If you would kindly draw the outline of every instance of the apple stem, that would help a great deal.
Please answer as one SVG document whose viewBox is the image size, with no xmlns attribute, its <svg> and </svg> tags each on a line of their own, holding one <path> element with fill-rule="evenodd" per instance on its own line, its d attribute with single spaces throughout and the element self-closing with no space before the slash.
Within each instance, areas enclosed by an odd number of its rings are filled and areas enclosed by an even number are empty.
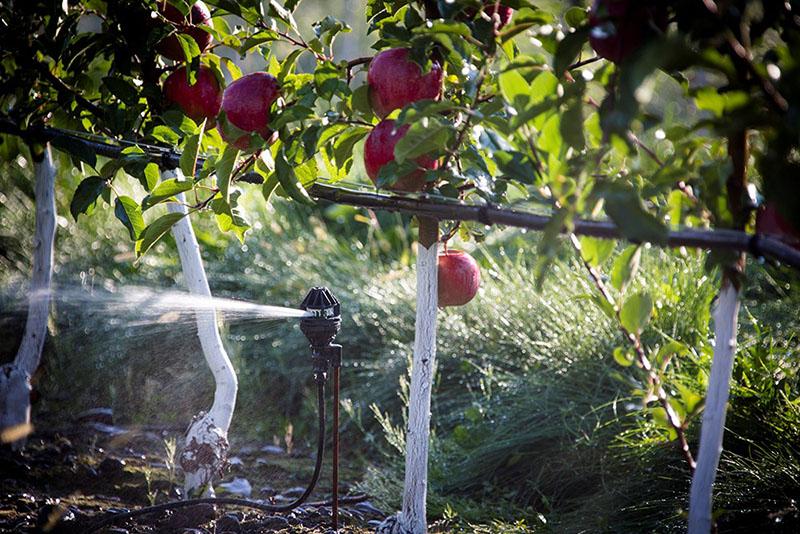
<svg viewBox="0 0 800 534">
<path fill-rule="evenodd" d="M 46 144 L 39 161 L 33 146 L 35 177 L 35 229 L 33 239 L 33 260 L 28 313 L 22 340 L 13 363 L 0 367 L 0 429 L 3 433 L 16 428 L 12 433 L 16 439 L 8 439 L 16 449 L 24 445 L 24 438 L 30 431 L 30 378 L 39 366 L 42 351 L 47 332 L 53 264 L 53 252 L 56 223 L 55 184 L 56 169 L 53 162 L 50 145 Z"/>
</svg>

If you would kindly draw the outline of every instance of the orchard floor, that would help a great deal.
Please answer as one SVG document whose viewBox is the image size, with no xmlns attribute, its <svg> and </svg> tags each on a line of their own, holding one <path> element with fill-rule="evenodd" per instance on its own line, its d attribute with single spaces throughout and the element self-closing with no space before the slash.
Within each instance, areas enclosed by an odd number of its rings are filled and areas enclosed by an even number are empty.
<svg viewBox="0 0 800 534">
<path fill-rule="evenodd" d="M 26 449 L 21 453 L 3 449 L 0 453 L 0 532 L 45 532 L 75 534 L 89 532 L 99 515 L 111 509 L 122 511 L 177 499 L 178 475 L 169 468 L 170 457 L 164 446 L 172 438 L 180 439 L 179 433 L 163 429 L 143 429 L 121 428 L 94 421 L 82 425 L 38 431 L 30 437 Z M 200 505 L 159 514 L 145 515 L 104 528 L 98 532 L 122 534 L 131 533 L 241 534 L 283 532 L 322 533 L 330 531 L 330 507 L 329 456 L 328 452 L 322 479 L 307 504 L 290 513 L 270 515 L 261 512 L 227 506 Z M 313 470 L 314 451 L 294 451 L 290 454 L 275 445 L 233 443 L 231 454 L 232 464 L 222 482 L 246 480 L 253 488 L 249 498 L 278 503 L 288 502 L 301 493 Z M 345 481 L 339 487 L 345 501 L 340 505 L 340 532 L 357 533 L 373 532 L 375 525 L 387 515 L 372 505 L 366 495 L 354 493 Z M 355 477 L 344 466 L 342 478 Z"/>
</svg>

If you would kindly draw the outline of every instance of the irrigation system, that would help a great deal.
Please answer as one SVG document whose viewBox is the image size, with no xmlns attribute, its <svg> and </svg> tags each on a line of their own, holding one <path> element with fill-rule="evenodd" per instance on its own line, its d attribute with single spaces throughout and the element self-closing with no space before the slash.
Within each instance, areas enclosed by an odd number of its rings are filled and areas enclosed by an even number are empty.
<svg viewBox="0 0 800 534">
<path fill-rule="evenodd" d="M 488 225 L 502 225 L 540 231 L 551 222 L 551 217 L 487 203 L 477 204 L 425 194 L 386 194 L 351 189 L 317 182 L 307 190 L 311 196 L 321 200 L 358 207 L 398 212 L 436 220 L 467 221 L 479 222 Z M 25 139 L 51 143 L 54 147 L 71 154 L 83 151 L 110 158 L 119 158 L 127 147 L 138 146 L 150 160 L 166 168 L 176 168 L 179 164 L 181 153 L 172 148 L 145 144 L 124 140 L 116 140 L 85 133 L 45 126 L 24 130 L 8 120 L 0 120 L 0 132 L 21 136 Z M 774 237 L 725 229 L 683 229 L 668 232 L 665 246 L 737 251 L 774 260 L 800 270 L 800 250 Z M 608 239 L 627 239 L 612 221 L 576 219 L 570 232 L 577 235 Z M 199 157 L 197 167 L 201 168 L 204 158 Z"/>
<path fill-rule="evenodd" d="M 314 380 L 317 386 L 318 416 L 318 433 L 317 448 L 314 471 L 309 483 L 302 494 L 294 500 L 285 504 L 271 504 L 246 499 L 222 497 L 214 497 L 190 499 L 169 502 L 120 513 L 105 513 L 90 528 L 89 532 L 94 532 L 104 527 L 136 517 L 162 513 L 166 511 L 201 504 L 230 505 L 254 509 L 270 513 L 288 512 L 304 504 L 315 488 L 321 473 L 325 444 L 325 386 L 330 370 L 333 374 L 332 491 L 332 529 L 338 531 L 338 507 L 339 503 L 338 488 L 339 441 L 338 437 L 339 419 L 339 373 L 342 357 L 342 346 L 333 343 L 341 324 L 340 302 L 326 287 L 314 287 L 309 291 L 300 305 L 300 309 L 310 312 L 312 316 L 301 319 L 300 328 L 308 340 L 311 351 Z"/>
</svg>

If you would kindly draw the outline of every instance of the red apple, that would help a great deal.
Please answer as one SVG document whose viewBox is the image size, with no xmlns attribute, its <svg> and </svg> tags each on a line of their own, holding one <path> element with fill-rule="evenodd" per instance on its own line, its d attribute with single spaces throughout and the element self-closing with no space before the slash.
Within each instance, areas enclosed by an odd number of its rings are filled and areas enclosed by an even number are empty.
<svg viewBox="0 0 800 534">
<path fill-rule="evenodd" d="M 168 76 L 164 83 L 163 89 L 166 100 L 178 105 L 186 115 L 196 122 L 200 122 L 205 118 L 210 122 L 215 121 L 221 105 L 222 93 L 219 82 L 211 69 L 205 66 L 201 66 L 198 71 L 196 81 L 194 85 L 189 84 L 185 67 L 181 67 Z"/>
<path fill-rule="evenodd" d="M 480 285 L 480 271 L 476 261 L 467 252 L 449 249 L 438 256 L 438 303 L 439 307 L 454 306 L 461 306 L 471 301 L 476 294 Z"/>
<path fill-rule="evenodd" d="M 371 102 L 373 109 L 378 116 L 384 117 L 396 109 L 401 109 L 407 105 L 423 99 L 439 99 L 442 93 L 443 71 L 438 62 L 434 62 L 428 73 L 423 73 L 421 67 L 409 58 L 409 50 L 404 48 L 396 48 L 383 51 L 376 55 L 370 63 L 367 76 Z"/>
<path fill-rule="evenodd" d="M 221 109 L 225 112 L 226 119 L 230 124 L 243 131 L 257 133 L 263 138 L 269 140 L 275 133 L 268 126 L 270 118 L 270 108 L 280 95 L 280 85 L 276 78 L 266 72 L 256 72 L 241 77 L 230 84 L 225 90 L 222 97 Z M 227 137 L 221 124 L 218 124 L 218 130 L 225 140 L 243 150 L 247 150 L 249 146 L 250 136 L 246 134 L 234 139 Z"/>
<path fill-rule="evenodd" d="M 646 41 L 657 33 L 657 29 L 663 32 L 667 27 L 668 22 L 666 9 L 662 3 L 655 3 L 644 0 L 595 0 L 589 15 L 590 34 L 589 41 L 591 46 L 598 55 L 615 63 L 620 63 L 641 47 Z"/>
<path fill-rule="evenodd" d="M 189 35 L 195 40 L 201 52 L 207 50 L 211 44 L 212 38 L 211 34 L 198 27 L 199 24 L 211 26 L 211 15 L 207 6 L 201 1 L 194 3 L 189 13 L 186 17 L 176 8 L 165 1 L 161 0 L 158 8 L 159 12 L 173 24 L 178 32 Z M 182 61 L 185 57 L 176 35 L 170 35 L 158 43 L 158 50 L 161 55 L 176 61 Z"/>
<path fill-rule="evenodd" d="M 756 232 L 760 234 L 768 234 L 778 238 L 797 249 L 800 249 L 800 232 L 795 228 L 782 216 L 777 207 L 773 202 L 767 202 L 758 209 L 756 216 Z"/>
<path fill-rule="evenodd" d="M 376 183 L 379 172 L 383 166 L 394 160 L 394 149 L 396 144 L 408 131 L 410 125 L 395 126 L 395 120 L 387 119 L 380 122 L 370 133 L 365 142 L 364 149 L 364 163 L 366 171 L 371 180 Z M 424 169 L 418 169 L 398 179 L 390 188 L 391 190 L 412 192 L 422 190 L 426 184 Z M 428 156 L 422 156 L 415 161 L 421 167 L 429 169 L 438 169 L 438 160 Z"/>
</svg>

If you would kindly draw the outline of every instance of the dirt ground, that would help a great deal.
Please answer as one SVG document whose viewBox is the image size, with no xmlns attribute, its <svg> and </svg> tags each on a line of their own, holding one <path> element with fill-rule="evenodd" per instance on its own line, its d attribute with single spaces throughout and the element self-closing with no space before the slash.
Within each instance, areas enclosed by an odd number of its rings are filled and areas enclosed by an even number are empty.
<svg viewBox="0 0 800 534">
<path fill-rule="evenodd" d="M 102 422 L 102 418 L 58 429 L 50 428 L 33 434 L 22 452 L 0 449 L 0 532 L 44 532 L 76 534 L 92 532 L 100 518 L 150 505 L 179 499 L 180 472 L 173 467 L 176 459 L 172 443 L 180 444 L 180 433 L 161 429 L 121 428 Z M 102 527 L 98 532 L 109 534 L 143 533 L 236 534 L 285 532 L 331 533 L 330 479 L 330 454 L 327 450 L 322 479 L 307 503 L 289 513 L 272 514 L 231 506 L 196 505 L 188 508 L 146 515 Z M 301 494 L 313 471 L 315 450 L 287 450 L 275 445 L 234 443 L 231 448 L 231 465 L 222 482 L 230 483 L 228 491 L 217 496 L 240 497 L 276 504 L 289 502 Z M 372 505 L 367 495 L 357 493 L 347 484 L 348 472 L 345 465 L 341 478 L 340 532 L 359 533 L 372 532 L 386 514 Z"/>
</svg>

